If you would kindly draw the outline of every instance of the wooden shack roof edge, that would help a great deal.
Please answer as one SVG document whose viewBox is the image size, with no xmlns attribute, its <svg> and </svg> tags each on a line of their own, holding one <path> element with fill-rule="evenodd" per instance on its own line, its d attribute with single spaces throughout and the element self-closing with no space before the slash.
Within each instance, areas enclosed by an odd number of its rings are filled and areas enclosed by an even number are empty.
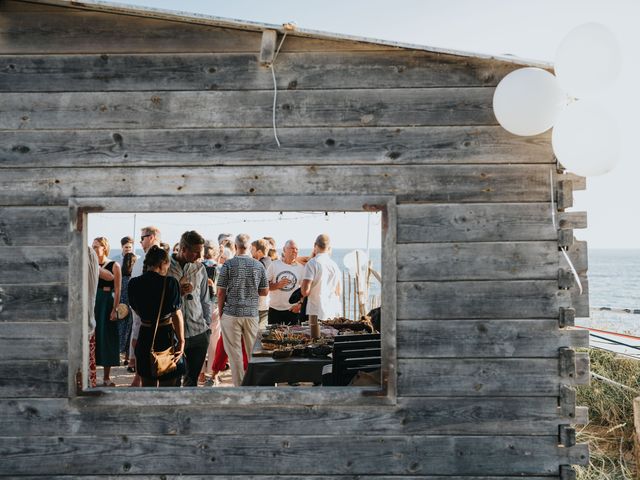
<svg viewBox="0 0 640 480">
<path fill-rule="evenodd" d="M 197 24 L 253 31 L 275 30 L 282 33 L 304 37 L 327 40 L 342 41 L 350 41 L 406 49 L 418 50 L 457 56 L 501 61 L 524 66 L 538 67 L 547 69 L 553 67 L 553 63 L 537 60 L 526 59 L 508 55 L 497 55 L 483 54 L 415 44 L 326 32 L 300 28 L 296 26 L 294 31 L 285 29 L 284 25 L 278 25 L 244 20 L 224 18 L 210 15 L 140 6 L 134 6 L 121 3 L 98 0 L 81 1 L 69 0 L 19 0 L 28 3 L 42 4 L 74 8 L 118 14 L 131 15 Z"/>
</svg>

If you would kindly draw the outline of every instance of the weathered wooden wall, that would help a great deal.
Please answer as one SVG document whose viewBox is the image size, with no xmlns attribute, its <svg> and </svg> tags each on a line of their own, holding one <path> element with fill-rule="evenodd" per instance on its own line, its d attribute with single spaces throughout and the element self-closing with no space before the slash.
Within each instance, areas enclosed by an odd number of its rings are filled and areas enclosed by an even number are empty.
<svg viewBox="0 0 640 480">
<path fill-rule="evenodd" d="M 276 146 L 271 128 L 272 80 L 270 71 L 259 64 L 261 33 L 220 27 L 4 0 L 0 6 L 0 475 L 57 478 L 63 475 L 151 478 L 155 474 L 257 479 L 354 477 L 455 479 L 560 478 L 561 466 L 587 461 L 586 447 L 572 444 L 559 426 L 586 421 L 586 410 L 576 407 L 571 385 L 588 381 L 588 360 L 565 348 L 587 346 L 585 333 L 561 327 L 564 308 L 574 308 L 578 316 L 588 314 L 588 291 L 579 297 L 557 245 L 565 243 L 586 287 L 586 244 L 572 241 L 572 229 L 586 227 L 585 214 L 562 212 L 571 205 L 571 189 L 585 187 L 580 178 L 557 174 L 548 136 L 514 137 L 499 127 L 492 113 L 492 90 L 502 77 L 519 65 L 362 43 L 287 36 L 276 64 L 279 91 L 277 113 L 281 149 Z M 212 392 L 159 393 L 150 406 L 133 391 L 70 398 L 69 358 L 81 348 L 74 340 L 82 321 L 68 313 L 71 271 L 70 198 L 99 197 L 174 196 L 180 198 L 226 195 L 254 197 L 384 195 L 396 198 L 396 244 L 383 246 L 395 253 L 397 302 L 395 323 L 397 354 L 397 402 L 360 405 L 351 390 L 335 405 L 317 404 L 317 390 L 299 393 L 292 405 L 287 392 L 233 392 L 211 404 Z M 551 190 L 556 191 L 558 232 L 551 222 Z"/>
</svg>

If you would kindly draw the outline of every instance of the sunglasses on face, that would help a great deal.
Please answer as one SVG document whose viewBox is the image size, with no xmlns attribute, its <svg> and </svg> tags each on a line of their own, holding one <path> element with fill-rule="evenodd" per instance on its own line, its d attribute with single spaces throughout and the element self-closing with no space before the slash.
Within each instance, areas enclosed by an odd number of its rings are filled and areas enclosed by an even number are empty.
<svg viewBox="0 0 640 480">
<path fill-rule="evenodd" d="M 141 242 L 145 240 L 144 239 L 151 236 L 151 234 L 145 234 L 147 235 L 142 235 L 140 238 L 140 240 Z"/>
</svg>

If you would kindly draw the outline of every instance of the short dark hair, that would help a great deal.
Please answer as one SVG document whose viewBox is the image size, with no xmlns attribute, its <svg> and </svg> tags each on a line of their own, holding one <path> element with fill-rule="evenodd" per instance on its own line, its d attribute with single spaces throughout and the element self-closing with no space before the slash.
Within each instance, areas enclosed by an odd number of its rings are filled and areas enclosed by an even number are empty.
<svg viewBox="0 0 640 480">
<path fill-rule="evenodd" d="M 125 236 L 120 240 L 121 246 L 123 246 L 129 243 L 133 244 L 133 238 L 129 236 Z"/>
<path fill-rule="evenodd" d="M 198 232 L 194 231 L 187 231 L 182 234 L 180 241 L 180 245 L 181 249 L 186 248 L 190 249 L 195 246 L 200 245 L 205 245 L 205 239 Z"/>
<path fill-rule="evenodd" d="M 150 268 L 154 268 L 158 267 L 163 264 L 169 262 L 169 254 L 164 249 L 156 245 L 154 245 L 146 252 L 143 265 L 147 271 Z"/>
</svg>

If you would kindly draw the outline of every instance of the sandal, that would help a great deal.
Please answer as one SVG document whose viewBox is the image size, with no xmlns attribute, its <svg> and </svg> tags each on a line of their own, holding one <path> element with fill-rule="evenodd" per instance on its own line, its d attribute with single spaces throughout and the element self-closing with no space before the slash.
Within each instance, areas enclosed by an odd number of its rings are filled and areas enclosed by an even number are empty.
<svg viewBox="0 0 640 480">
<path fill-rule="evenodd" d="M 106 387 L 114 387 L 117 385 L 114 382 L 109 379 L 110 380 L 104 380 L 103 382 L 103 386 Z"/>
</svg>

